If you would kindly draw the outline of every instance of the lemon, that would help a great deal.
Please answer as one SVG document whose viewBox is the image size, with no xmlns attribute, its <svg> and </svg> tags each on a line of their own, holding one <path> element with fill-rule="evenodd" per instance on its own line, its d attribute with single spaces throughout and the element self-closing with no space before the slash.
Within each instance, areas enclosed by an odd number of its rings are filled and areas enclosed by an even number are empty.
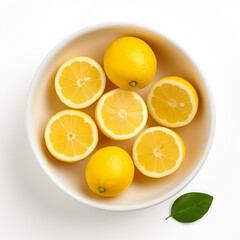
<svg viewBox="0 0 240 240">
<path fill-rule="evenodd" d="M 155 75 L 157 66 L 157 61 L 154 53 L 148 44 L 142 40 L 138 38 L 134 37 L 123 37 L 116 40 L 110 44 L 105 53 L 104 58 L 104 67 L 106 74 L 111 81 L 117 86 L 123 89 L 130 90 L 135 90 L 143 88 L 147 86 L 153 79 Z"/>
<path fill-rule="evenodd" d="M 148 109 L 155 120 L 159 123 L 165 126 L 174 128 L 175 127 L 180 127 L 186 125 L 191 122 L 194 118 L 197 112 L 199 102 L 197 93 L 193 86 L 187 81 L 179 77 L 171 76 L 162 79 L 153 84 L 149 92 L 147 100 Z"/>
<path fill-rule="evenodd" d="M 79 109 L 88 107 L 98 99 L 102 94 L 105 88 L 106 83 L 106 79 L 105 74 L 103 70 L 99 64 L 94 60 L 88 57 L 75 57 L 68 60 L 60 67 L 56 75 L 55 80 L 55 86 L 56 92 L 62 102 L 66 105 L 70 107 Z"/>
<path fill-rule="evenodd" d="M 45 142 L 48 149 L 51 154 L 57 159 L 61 161 L 68 162 L 75 162 L 83 159 L 87 157 L 95 148 L 97 144 L 98 140 L 98 131 L 96 126 L 94 122 L 90 116 L 80 111 L 74 110 L 64 110 L 59 112 L 52 117 L 47 124 L 45 131 Z"/>
<path fill-rule="evenodd" d="M 183 142 L 179 135 L 173 131 L 164 127 L 151 127 L 146 130 L 139 135 L 135 142 L 133 146 L 133 159 L 136 166 L 144 175 L 154 178 L 160 178 L 171 174 L 177 170 L 180 166 L 184 158 L 185 154 L 185 147 Z"/>
<path fill-rule="evenodd" d="M 132 91 L 125 90 L 119 89 L 115 89 L 103 95 L 99 100 L 96 107 L 95 116 L 96 121 L 101 131 L 107 136 L 112 139 L 118 140 L 122 140 L 132 138 L 141 131 L 147 122 L 148 114 L 146 105 L 144 101 L 136 92 Z"/>
<path fill-rule="evenodd" d="M 132 182 L 134 175 L 134 165 L 132 159 L 126 151 L 119 147 L 109 146 L 111 147 L 105 147 L 101 149 L 94 153 L 88 162 L 86 167 L 85 174 L 86 180 L 88 185 L 93 192 L 101 196 L 106 197 L 112 197 L 118 195 L 128 188 L 128 187 Z"/>
</svg>

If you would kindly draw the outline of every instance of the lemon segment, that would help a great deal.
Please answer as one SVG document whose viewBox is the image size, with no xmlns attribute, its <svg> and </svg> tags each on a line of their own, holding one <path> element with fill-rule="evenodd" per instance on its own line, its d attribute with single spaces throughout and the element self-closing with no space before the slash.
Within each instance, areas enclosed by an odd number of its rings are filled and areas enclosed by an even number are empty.
<svg viewBox="0 0 240 240">
<path fill-rule="evenodd" d="M 179 77 L 172 76 L 164 78 L 154 83 L 150 90 L 148 95 L 147 102 L 148 108 L 153 118 L 159 123 L 165 126 L 174 128 L 175 127 L 180 127 L 186 125 L 192 121 L 195 116 L 197 112 L 199 101 L 197 93 L 193 86 L 187 81 Z"/>
<path fill-rule="evenodd" d="M 103 70 L 99 64 L 94 60 L 90 58 L 80 56 L 82 57 L 75 57 L 68 60 L 60 67 L 56 75 L 55 80 L 55 86 L 56 92 L 62 102 L 66 105 L 72 108 L 78 108 L 76 109 L 84 108 L 89 106 L 97 100 L 102 94 L 105 88 L 106 83 L 106 79 L 105 74 Z"/>
<path fill-rule="evenodd" d="M 183 142 L 179 135 L 171 130 L 164 127 L 151 127 L 141 133 L 136 140 L 133 146 L 133 159 L 136 166 L 144 175 L 154 178 L 160 178 L 171 174 L 177 170 L 180 166 L 184 158 L 185 154 L 185 147 Z"/>
<path fill-rule="evenodd" d="M 144 41 L 138 38 L 134 37 L 123 37 L 116 40 L 110 44 L 105 53 L 103 63 L 104 61 L 104 67 L 106 74 L 111 81 L 117 86 L 123 89 L 130 90 L 135 90 L 143 88 L 147 86 L 153 79 L 155 75 L 157 67 L 157 61 L 154 53 L 149 45 Z"/>
<path fill-rule="evenodd" d="M 75 110 L 65 110 L 59 112 L 52 117 L 47 124 L 45 131 L 45 142 L 48 149 L 51 154 L 57 159 L 61 161 L 68 162 L 75 162 L 83 159 L 87 157 L 95 148 L 97 144 L 98 140 L 98 133 L 97 128 L 94 122 L 88 114 Z"/>
<path fill-rule="evenodd" d="M 134 92 L 120 89 L 115 89 L 103 95 L 98 102 L 96 108 L 95 115 L 96 121 L 100 129 L 104 134 L 110 138 L 117 140 L 121 140 L 128 139 L 133 137 L 140 132 L 147 122 L 148 114 L 146 105 L 142 98 L 138 94 Z"/>
</svg>

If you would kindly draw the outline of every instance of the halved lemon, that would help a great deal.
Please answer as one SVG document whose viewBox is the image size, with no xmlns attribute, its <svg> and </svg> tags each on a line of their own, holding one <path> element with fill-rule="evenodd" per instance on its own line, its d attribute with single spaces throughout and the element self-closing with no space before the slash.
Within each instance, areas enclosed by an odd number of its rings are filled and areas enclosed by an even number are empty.
<svg viewBox="0 0 240 240">
<path fill-rule="evenodd" d="M 72 108 L 78 108 L 76 109 L 84 108 L 89 106 L 97 100 L 102 94 L 105 88 L 106 82 L 106 77 L 104 72 L 100 65 L 94 60 L 90 58 L 81 56 L 82 57 L 75 57 L 68 60 L 60 67 L 56 75 L 55 80 L 55 87 L 57 94 L 63 103 L 68 106 Z"/>
<path fill-rule="evenodd" d="M 183 142 L 179 135 L 173 131 L 164 127 L 151 127 L 142 132 L 138 137 L 135 142 L 133 146 L 133 159 L 136 166 L 140 172 L 147 176 L 154 178 L 160 178 L 171 174 L 177 170 L 180 166 L 184 158 L 185 154 L 185 147 Z"/>
<path fill-rule="evenodd" d="M 148 95 L 147 102 L 148 108 L 153 118 L 159 123 L 165 126 L 174 128 L 175 127 L 180 127 L 186 125 L 192 121 L 195 116 L 197 112 L 199 102 L 197 93 L 193 86 L 187 81 L 179 77 L 173 76 L 171 77 L 167 77 L 160 80 L 153 84 L 150 90 Z"/>
<path fill-rule="evenodd" d="M 46 145 L 51 154 L 56 158 L 61 161 L 68 162 L 75 162 L 83 159 L 87 157 L 95 148 L 97 144 L 98 140 L 98 131 L 96 126 L 94 122 L 90 116 L 80 111 L 74 110 L 64 110 L 59 112 L 52 117 L 47 124 L 45 131 L 45 139 Z"/>
<path fill-rule="evenodd" d="M 119 89 L 115 89 L 103 95 L 98 102 L 96 108 L 95 115 L 96 121 L 100 129 L 104 134 L 110 138 L 117 140 L 122 140 L 131 138 L 141 131 L 147 122 L 148 114 L 146 105 L 142 98 L 135 92 L 126 90 Z"/>
</svg>

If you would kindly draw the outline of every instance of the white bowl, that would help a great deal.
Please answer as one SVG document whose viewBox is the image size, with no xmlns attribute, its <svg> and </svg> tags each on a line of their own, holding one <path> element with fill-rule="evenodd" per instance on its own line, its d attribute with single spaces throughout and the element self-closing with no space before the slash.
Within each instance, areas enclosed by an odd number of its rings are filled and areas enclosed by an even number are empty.
<svg viewBox="0 0 240 240">
<path fill-rule="evenodd" d="M 30 142 L 35 155 L 43 169 L 56 185 L 69 195 L 81 202 L 98 208 L 119 211 L 145 208 L 162 202 L 176 194 L 188 184 L 196 175 L 205 161 L 211 146 L 214 134 L 215 124 L 215 110 L 213 98 L 209 85 L 196 66 L 181 48 L 162 35 L 151 30 L 134 25 L 128 24 L 103 24 L 101 25 L 93 26 L 76 32 L 68 37 L 54 48 L 43 61 L 39 67 L 33 79 L 29 95 L 27 109 L 27 129 Z M 153 83 L 163 77 L 173 75 L 179 76 L 188 80 L 196 89 L 199 95 L 200 102 L 198 112 L 194 120 L 188 125 L 174 130 L 183 138 L 186 148 L 186 156 L 181 166 L 176 172 L 171 175 L 161 179 L 152 179 L 144 176 L 136 170 L 134 180 L 130 187 L 123 193 L 114 198 L 101 198 L 91 192 L 86 183 L 84 174 L 85 168 L 88 158 L 77 163 L 69 164 L 60 162 L 54 159 L 49 153 L 44 142 L 44 132 L 46 124 L 50 117 L 60 110 L 69 108 L 62 104 L 55 93 L 54 86 L 54 78 L 58 68 L 65 60 L 77 56 L 87 56 L 93 58 L 102 65 L 102 61 L 104 53 L 108 45 L 114 40 L 124 36 L 135 36 L 141 38 L 149 44 L 157 56 L 158 63 L 158 67 L 156 75 L 152 83 L 147 87 L 138 91 L 145 100 L 149 89 Z M 131 150 L 134 139 L 123 141 L 114 141 L 107 138 L 99 132 L 100 137 L 97 149 L 103 146 L 116 145 L 122 147 L 131 154 Z M 95 104 L 83 110 L 89 114 L 94 118 L 94 112 Z M 146 127 L 159 125 L 149 114 L 149 119 Z M 116 87 L 108 80 L 105 92 Z"/>
</svg>

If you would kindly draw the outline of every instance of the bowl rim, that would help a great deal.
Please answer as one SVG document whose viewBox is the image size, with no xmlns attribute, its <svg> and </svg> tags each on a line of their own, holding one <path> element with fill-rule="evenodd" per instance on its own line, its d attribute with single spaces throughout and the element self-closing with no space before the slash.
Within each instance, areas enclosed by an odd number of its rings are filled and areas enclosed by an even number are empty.
<svg viewBox="0 0 240 240">
<path fill-rule="evenodd" d="M 27 100 L 26 111 L 26 117 L 25 122 L 27 131 L 28 139 L 30 143 L 32 150 L 40 165 L 49 178 L 64 192 L 71 197 L 76 200 L 89 206 L 105 210 L 120 211 L 125 211 L 141 209 L 153 206 L 165 201 L 174 196 L 189 184 L 197 174 L 205 162 L 211 148 L 214 136 L 216 124 L 216 111 L 215 104 L 212 91 L 209 83 L 202 71 L 197 66 L 195 62 L 185 50 L 174 41 L 170 39 L 163 34 L 154 29 L 148 27 L 141 24 L 125 22 L 107 22 L 89 26 L 78 30 L 68 36 L 59 43 L 48 53 L 39 66 L 33 77 L 29 88 Z M 111 27 L 130 27 L 137 28 L 151 32 L 158 35 L 162 37 L 177 47 L 191 62 L 198 72 L 201 78 L 206 89 L 209 100 L 210 110 L 210 131 L 206 147 L 200 161 L 199 162 L 191 173 L 177 186 L 162 196 L 146 202 L 138 204 L 127 206 L 129 205 L 114 205 L 99 203 L 97 203 L 84 197 L 78 195 L 74 193 L 69 190 L 56 180 L 49 170 L 44 165 L 39 154 L 37 149 L 33 143 L 33 139 L 30 128 L 30 120 L 31 100 L 39 78 L 42 72 L 48 64 L 62 48 L 66 46 L 70 42 L 82 35 L 91 32 Z"/>
</svg>

